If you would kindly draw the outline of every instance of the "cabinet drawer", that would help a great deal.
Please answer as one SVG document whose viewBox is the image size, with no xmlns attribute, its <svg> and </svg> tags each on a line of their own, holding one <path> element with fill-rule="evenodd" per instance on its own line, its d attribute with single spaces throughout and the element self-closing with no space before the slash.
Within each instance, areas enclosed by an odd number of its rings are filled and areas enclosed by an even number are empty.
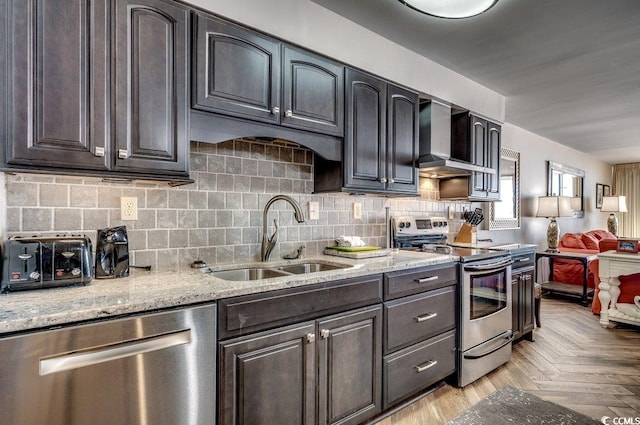
<svg viewBox="0 0 640 425">
<path fill-rule="evenodd" d="M 425 293 L 388 302 L 385 302 L 385 353 L 393 350 L 430 337 L 455 327 L 456 297 L 455 285 L 447 287 Z"/>
<path fill-rule="evenodd" d="M 220 301 L 219 316 L 219 331 L 220 339 L 241 335 L 294 323 L 350 309 L 382 302 L 382 295 L 381 274 L 357 278 L 341 280 L 302 287 L 292 288 L 224 299 Z"/>
<path fill-rule="evenodd" d="M 513 261 L 512 270 L 516 270 L 527 267 L 534 267 L 534 263 L 535 253 L 528 254 L 520 254 L 512 256 Z"/>
<path fill-rule="evenodd" d="M 385 300 L 392 299 L 423 292 L 457 283 L 457 268 L 455 263 L 445 263 L 445 264 L 404 271 L 393 272 L 384 274 L 384 294 Z"/>
<path fill-rule="evenodd" d="M 426 341 L 413 345 L 384 358 L 383 363 L 384 393 L 383 409 L 441 380 L 455 372 L 455 329 Z"/>
</svg>

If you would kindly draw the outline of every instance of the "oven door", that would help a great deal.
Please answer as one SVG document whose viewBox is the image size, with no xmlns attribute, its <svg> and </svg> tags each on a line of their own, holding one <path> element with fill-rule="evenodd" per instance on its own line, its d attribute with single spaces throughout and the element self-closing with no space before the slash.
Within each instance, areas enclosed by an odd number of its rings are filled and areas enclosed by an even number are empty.
<svg viewBox="0 0 640 425">
<path fill-rule="evenodd" d="M 462 352 L 512 330 L 512 311 L 511 300 L 512 296 L 511 275 L 511 269 L 512 259 L 501 259 L 467 263 L 462 263 L 461 314 L 461 332 Z"/>
</svg>

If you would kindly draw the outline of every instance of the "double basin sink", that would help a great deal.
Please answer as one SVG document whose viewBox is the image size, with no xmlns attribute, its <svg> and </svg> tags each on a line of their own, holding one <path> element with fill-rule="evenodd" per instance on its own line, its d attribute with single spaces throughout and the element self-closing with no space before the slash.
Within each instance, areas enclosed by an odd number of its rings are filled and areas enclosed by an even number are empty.
<svg viewBox="0 0 640 425">
<path fill-rule="evenodd" d="M 307 274 L 332 270 L 344 269 L 352 267 L 351 265 L 332 263 L 320 261 L 311 261 L 307 262 L 283 265 L 277 266 L 262 266 L 246 267 L 216 271 L 208 270 L 209 274 L 220 279 L 232 281 L 249 281 L 273 278 L 285 276 Z"/>
</svg>

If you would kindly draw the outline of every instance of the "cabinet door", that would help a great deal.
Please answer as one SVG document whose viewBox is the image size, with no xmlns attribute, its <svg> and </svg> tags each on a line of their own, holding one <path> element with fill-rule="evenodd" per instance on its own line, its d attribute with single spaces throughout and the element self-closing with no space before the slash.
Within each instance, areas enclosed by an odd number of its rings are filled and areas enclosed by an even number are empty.
<svg viewBox="0 0 640 425">
<path fill-rule="evenodd" d="M 314 333 L 315 327 L 312 321 L 302 324 L 235 339 L 220 344 L 220 424 L 225 425 L 237 424 L 252 425 L 314 425 L 315 419 L 316 371 Z"/>
<path fill-rule="evenodd" d="M 170 3 L 160 0 L 117 0 L 115 10 L 115 139 L 117 148 L 116 165 L 117 170 L 154 174 L 186 175 L 188 171 L 188 154 L 189 150 L 188 129 L 187 79 L 188 24 L 189 11 L 176 3 Z"/>
<path fill-rule="evenodd" d="M 522 315 L 521 294 L 520 296 L 521 288 L 521 273 L 512 273 L 512 329 L 514 340 L 519 339 L 522 335 Z"/>
<path fill-rule="evenodd" d="M 387 122 L 387 190 L 392 192 L 412 194 L 418 194 L 418 169 L 416 165 L 419 154 L 418 123 L 418 94 L 391 84 L 387 84 L 387 105 L 388 109 Z"/>
<path fill-rule="evenodd" d="M 534 327 L 534 269 L 528 270 L 522 273 L 521 278 L 521 291 L 520 293 L 522 329 L 523 335 L 533 331 Z"/>
<path fill-rule="evenodd" d="M 268 37 L 222 20 L 203 14 L 197 14 L 195 18 L 194 39 L 194 50 L 195 54 L 192 97 L 193 107 L 202 110 L 227 114 L 267 122 L 280 123 L 280 43 Z"/>
<path fill-rule="evenodd" d="M 283 79 L 282 124 L 291 127 L 319 132 L 326 134 L 342 137 L 344 133 L 344 66 L 328 59 L 290 46 L 285 46 L 284 51 L 282 75 Z"/>
<path fill-rule="evenodd" d="M 353 311 L 318 321 L 319 396 L 318 419 L 320 425 L 331 424 L 358 424 L 381 411 L 381 395 L 382 375 L 381 371 L 382 349 L 382 308 L 377 306 Z"/>
<path fill-rule="evenodd" d="M 497 174 L 486 174 L 485 177 L 486 180 L 485 185 L 488 199 L 497 200 L 500 198 L 500 158 L 501 136 L 501 127 L 495 123 L 489 122 L 487 124 L 487 129 L 486 162 L 485 166 L 495 170 Z"/>
<path fill-rule="evenodd" d="M 471 115 L 470 126 L 470 140 L 472 159 L 473 164 L 481 166 L 486 166 L 487 126 L 487 121 Z M 486 197 L 486 182 L 485 180 L 486 174 L 481 172 L 473 172 L 471 180 L 471 197 L 481 198 Z"/>
<path fill-rule="evenodd" d="M 9 54 L 1 56 L 0 61 L 7 61 L 7 96 L 3 96 L 2 102 L 9 102 L 2 108 L 7 114 L 7 140 L 6 163 L 13 164 L 70 169 L 106 170 L 109 166 L 109 152 L 107 140 L 108 104 L 108 92 L 107 87 L 109 63 L 107 56 L 108 30 L 108 0 L 52 0 L 42 1 L 6 0 L 0 3 L 2 19 L 8 18 L 9 41 L 5 41 Z"/>
<path fill-rule="evenodd" d="M 351 69 L 347 69 L 346 76 L 346 100 L 347 104 L 345 136 L 344 141 L 344 187 L 350 189 L 358 189 L 376 191 L 381 191 L 385 189 L 386 133 L 386 109 L 387 105 L 386 82 L 370 75 Z"/>
</svg>

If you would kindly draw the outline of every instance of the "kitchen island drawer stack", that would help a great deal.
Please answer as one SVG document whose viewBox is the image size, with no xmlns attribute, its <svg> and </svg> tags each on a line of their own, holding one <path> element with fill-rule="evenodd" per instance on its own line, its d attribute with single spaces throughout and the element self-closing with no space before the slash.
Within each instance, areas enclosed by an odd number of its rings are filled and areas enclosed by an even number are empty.
<svg viewBox="0 0 640 425">
<path fill-rule="evenodd" d="M 384 409 L 412 396 L 456 372 L 455 354 L 457 289 L 458 277 L 455 263 L 444 264 L 403 271 L 384 274 L 384 319 L 383 400 Z"/>
</svg>

